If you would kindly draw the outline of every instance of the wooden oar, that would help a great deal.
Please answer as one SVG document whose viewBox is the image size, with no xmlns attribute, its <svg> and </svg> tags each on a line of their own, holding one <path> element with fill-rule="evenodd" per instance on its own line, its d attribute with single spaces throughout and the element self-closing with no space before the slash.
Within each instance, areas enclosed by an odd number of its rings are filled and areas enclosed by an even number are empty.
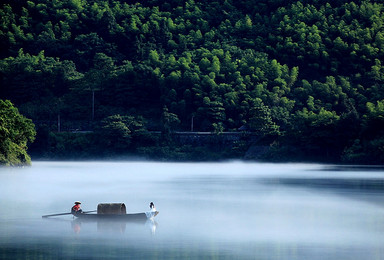
<svg viewBox="0 0 384 260">
<path fill-rule="evenodd" d="M 67 215 L 69 215 L 73 213 L 57 213 L 59 214 L 44 215 L 41 217 L 44 218 L 56 216 Z M 94 211 L 90 211 L 82 212 L 83 213 L 89 213 L 98 211 L 96 210 L 92 210 Z"/>
</svg>

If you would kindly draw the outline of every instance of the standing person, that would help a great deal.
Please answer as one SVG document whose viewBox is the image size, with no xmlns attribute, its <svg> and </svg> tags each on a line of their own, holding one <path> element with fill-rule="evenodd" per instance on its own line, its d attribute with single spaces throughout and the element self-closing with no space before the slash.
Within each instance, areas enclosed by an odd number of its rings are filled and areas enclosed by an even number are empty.
<svg viewBox="0 0 384 260">
<path fill-rule="evenodd" d="M 157 211 L 153 202 L 151 202 L 150 205 L 151 212 L 156 212 Z"/>
<path fill-rule="evenodd" d="M 81 206 L 81 202 L 77 201 L 76 201 L 74 206 L 71 208 L 71 213 L 74 215 L 83 213 L 82 212 L 82 210 L 80 204 Z"/>
<path fill-rule="evenodd" d="M 151 202 L 149 206 L 150 207 L 150 211 L 149 212 L 145 212 L 146 216 L 148 217 L 146 218 L 152 218 L 158 214 L 159 212 L 157 211 L 153 202 Z"/>
<path fill-rule="evenodd" d="M 155 206 L 153 202 L 150 203 L 150 208 L 152 212 L 156 211 L 156 210 Z"/>
</svg>

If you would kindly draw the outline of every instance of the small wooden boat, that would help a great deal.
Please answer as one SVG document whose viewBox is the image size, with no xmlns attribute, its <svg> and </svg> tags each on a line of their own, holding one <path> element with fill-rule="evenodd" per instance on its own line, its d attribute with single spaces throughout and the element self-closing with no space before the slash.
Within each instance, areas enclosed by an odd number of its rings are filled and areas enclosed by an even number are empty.
<svg viewBox="0 0 384 260">
<path fill-rule="evenodd" d="M 96 211 L 92 211 L 77 213 L 73 212 L 69 213 L 63 213 L 47 215 L 44 215 L 41 217 L 46 218 L 56 216 L 67 215 L 72 214 L 80 220 L 95 221 L 125 221 L 138 222 L 147 221 L 147 219 L 151 219 L 158 215 L 159 212 L 154 209 L 154 207 L 151 207 L 151 211 L 142 213 L 136 213 L 126 214 L 126 207 L 124 203 L 99 203 L 97 209 L 97 214 L 91 213 Z"/>
<path fill-rule="evenodd" d="M 144 221 L 144 222 L 148 219 L 155 217 L 159 212 L 157 211 L 153 211 L 142 213 L 134 213 L 126 214 L 126 208 L 124 203 L 102 203 L 98 205 L 97 214 L 91 214 L 83 213 L 75 214 L 74 216 L 82 220 L 87 220 L 91 221 L 95 220 L 100 221 L 140 221 Z"/>
</svg>

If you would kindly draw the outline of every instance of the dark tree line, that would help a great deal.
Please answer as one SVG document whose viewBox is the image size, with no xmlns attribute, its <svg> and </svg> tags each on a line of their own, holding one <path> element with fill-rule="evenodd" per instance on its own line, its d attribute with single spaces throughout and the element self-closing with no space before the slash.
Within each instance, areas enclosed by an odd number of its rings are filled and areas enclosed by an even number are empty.
<svg viewBox="0 0 384 260">
<path fill-rule="evenodd" d="M 384 4 L 374 0 L 338 1 L 320 0 L 302 1 L 230 0 L 208 1 L 203 0 L 173 1 L 70 0 L 60 1 L 37 0 L 25 1 L 5 1 L 0 10 L 0 98 L 11 100 L 26 117 L 32 118 L 40 132 L 56 130 L 59 115 L 62 129 L 103 129 L 113 136 L 111 132 L 118 125 L 119 137 L 130 136 L 124 141 L 125 147 L 115 147 L 112 140 L 107 146 L 113 150 L 140 149 L 140 142 L 152 145 L 159 142 L 148 137 L 147 131 L 189 130 L 192 118 L 195 130 L 219 132 L 246 129 L 264 136 L 274 136 L 269 158 L 282 159 L 303 158 L 365 163 L 384 163 L 383 115 L 384 110 Z M 140 134 L 132 141 L 133 130 L 129 128 L 129 118 L 139 124 L 146 134 Z M 164 111 L 173 117 L 172 125 L 164 126 Z"/>
</svg>

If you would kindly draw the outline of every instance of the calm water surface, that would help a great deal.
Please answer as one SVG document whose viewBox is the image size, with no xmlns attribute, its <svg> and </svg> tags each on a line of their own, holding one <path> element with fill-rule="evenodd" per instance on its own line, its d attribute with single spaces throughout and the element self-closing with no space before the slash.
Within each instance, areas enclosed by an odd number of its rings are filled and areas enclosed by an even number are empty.
<svg viewBox="0 0 384 260">
<path fill-rule="evenodd" d="M 384 259 L 384 170 L 378 167 L 346 167 L 309 164 L 268 164 L 233 162 L 223 163 L 195 163 L 113 162 L 34 162 L 32 167 L 20 168 L 0 168 L 0 259 Z M 94 210 L 101 202 L 124 202 L 128 212 L 145 212 L 152 200 L 160 213 L 153 221 L 149 220 L 145 223 L 123 223 L 81 222 L 70 216 L 61 216 L 42 220 L 41 215 L 68 212 L 76 199 L 82 201 L 82 210 Z"/>
</svg>

